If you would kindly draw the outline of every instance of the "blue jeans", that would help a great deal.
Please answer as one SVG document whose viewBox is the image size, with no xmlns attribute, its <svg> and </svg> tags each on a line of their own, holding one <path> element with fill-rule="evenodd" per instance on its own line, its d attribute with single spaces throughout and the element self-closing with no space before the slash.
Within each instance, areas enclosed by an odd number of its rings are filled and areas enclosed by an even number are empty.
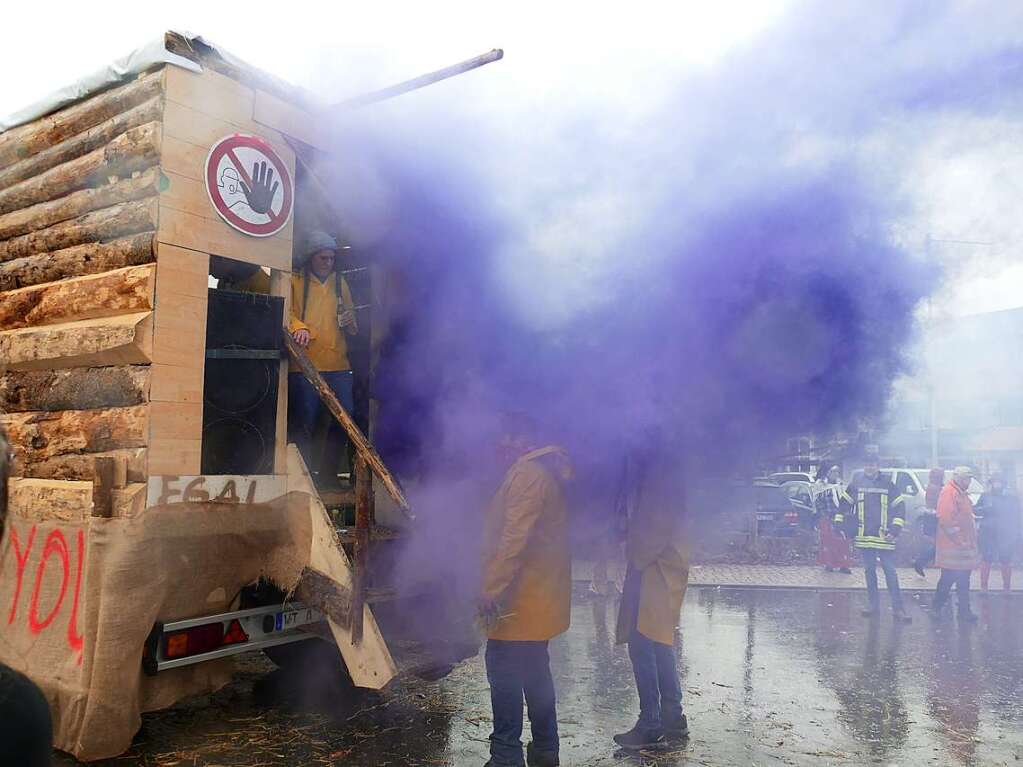
<svg viewBox="0 0 1023 767">
<path fill-rule="evenodd" d="M 319 414 L 326 410 L 316 390 L 301 372 L 291 372 L 288 381 L 288 415 L 290 438 L 297 443 L 310 471 L 320 471 L 323 456 L 313 456 L 313 438 Z M 344 409 L 351 415 L 354 407 L 353 386 L 354 380 L 352 370 L 326 372 L 320 373 Z M 328 435 L 328 443 L 345 445 L 347 438 L 339 424 L 330 416 Z M 331 454 L 332 450 L 326 450 L 327 455 Z"/>
<path fill-rule="evenodd" d="M 656 642 L 643 635 L 637 628 L 633 628 L 628 643 L 629 654 L 633 669 L 640 703 L 640 713 L 637 726 L 646 730 L 657 731 L 681 729 L 683 715 L 682 694 L 674 647 Z"/>
<path fill-rule="evenodd" d="M 521 739 L 523 724 L 523 698 L 528 708 L 534 750 L 541 754 L 558 755 L 559 747 L 555 690 L 550 668 L 548 641 L 507 641 L 490 639 L 487 643 L 485 659 L 493 712 L 493 730 L 490 750 L 494 767 L 518 767 L 524 764 Z"/>
<path fill-rule="evenodd" d="M 869 605 L 871 611 L 876 612 L 880 611 L 880 600 L 876 567 L 879 561 L 884 573 L 887 587 L 891 598 L 893 610 L 897 612 L 903 612 L 903 606 L 895 563 L 895 551 L 865 548 L 861 550 L 864 567 Z"/>
</svg>

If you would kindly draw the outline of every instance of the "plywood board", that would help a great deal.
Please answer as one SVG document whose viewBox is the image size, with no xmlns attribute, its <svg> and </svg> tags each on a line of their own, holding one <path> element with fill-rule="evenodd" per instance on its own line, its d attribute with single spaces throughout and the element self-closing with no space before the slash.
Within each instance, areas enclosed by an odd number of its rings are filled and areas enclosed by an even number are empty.
<svg viewBox="0 0 1023 767">
<path fill-rule="evenodd" d="M 287 494 L 287 477 L 272 475 L 171 475 L 149 476 L 146 507 L 179 503 L 268 503 Z"/>
<path fill-rule="evenodd" d="M 271 144 L 294 174 L 295 160 L 293 152 L 282 134 L 261 124 L 251 121 L 231 122 L 196 110 L 181 104 L 168 102 L 165 109 L 163 126 L 165 139 L 169 136 L 180 141 L 209 149 L 215 143 L 226 136 L 239 132 L 259 135 Z"/>
<path fill-rule="evenodd" d="M 163 439 L 178 440 L 201 440 L 202 432 L 202 403 L 160 402 L 150 402 L 150 438 L 149 443 L 151 447 L 158 445 Z"/>
<path fill-rule="evenodd" d="M 332 148 L 328 131 L 323 128 L 328 122 L 324 117 L 314 115 L 274 95 L 257 89 L 254 93 L 253 116 L 254 121 L 300 140 L 319 149 L 329 152 Z"/>
<path fill-rule="evenodd" d="M 209 259 L 208 254 L 170 245 L 162 245 L 158 251 L 158 292 L 176 293 L 205 299 L 208 295 L 209 277 Z"/>
<path fill-rule="evenodd" d="M 204 368 L 186 367 L 155 363 L 151 367 L 150 390 L 149 397 L 152 402 L 165 402 L 202 403 L 204 387 Z"/>
<path fill-rule="evenodd" d="M 288 445 L 288 491 L 302 493 L 309 495 L 313 536 L 309 567 L 327 576 L 343 587 L 351 590 L 353 581 L 351 564 L 337 539 L 335 529 L 318 495 L 296 446 Z M 364 631 L 362 643 L 356 645 L 352 642 L 350 630 L 328 620 L 332 634 L 341 652 L 352 679 L 357 686 L 373 689 L 381 689 L 396 675 L 397 670 L 382 634 L 368 605 L 364 605 Z"/>
<path fill-rule="evenodd" d="M 151 444 L 148 451 L 148 475 L 195 475 L 200 472 L 201 462 L 201 440 L 163 438 L 157 443 Z"/>
<path fill-rule="evenodd" d="M 230 78 L 208 69 L 200 73 L 193 72 L 177 67 L 167 67 L 164 86 L 166 101 L 186 106 L 196 111 L 240 125 L 244 125 L 251 122 L 253 117 L 254 93 L 252 89 Z"/>
<path fill-rule="evenodd" d="M 267 238 L 247 237 L 237 232 L 222 221 L 215 221 L 174 209 L 161 203 L 158 237 L 159 242 L 227 257 L 249 263 L 290 271 L 291 267 L 291 240 L 278 236 Z"/>
</svg>

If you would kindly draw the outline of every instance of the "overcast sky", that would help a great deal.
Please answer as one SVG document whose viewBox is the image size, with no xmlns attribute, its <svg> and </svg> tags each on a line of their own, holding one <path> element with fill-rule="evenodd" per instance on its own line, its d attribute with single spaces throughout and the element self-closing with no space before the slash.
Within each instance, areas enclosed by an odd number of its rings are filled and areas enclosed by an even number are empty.
<svg viewBox="0 0 1023 767">
<path fill-rule="evenodd" d="M 641 124 L 677 78 L 712 71 L 737 51 L 770 33 L 792 8 L 790 0 L 632 2 L 601 11 L 594 2 L 487 3 L 446 0 L 435 3 L 225 3 L 185 0 L 174 3 L 83 2 L 48 4 L 44 11 L 30 3 L 9 3 L 3 14 L 8 32 L 0 49 L 0 114 L 12 112 L 172 28 L 197 33 L 255 65 L 335 99 L 373 89 L 502 46 L 506 60 L 405 99 L 434 99 L 466 111 L 510 118 L 525 105 L 541 105 L 552 115 L 586 110 L 626 132 Z M 911 171 L 898 181 L 914 201 L 911 218 L 900 223 L 900 236 L 907 246 L 925 251 L 926 234 L 932 235 L 931 255 L 941 259 L 956 277 L 934 302 L 940 312 L 969 313 L 1023 305 L 1023 268 L 1015 254 L 1023 234 L 1018 208 L 1023 176 L 1023 132 L 1014 119 L 989 115 L 981 119 L 958 119 L 914 148 Z M 528 141 L 543 142 L 552 125 L 531 125 Z M 990 244 L 964 245 L 939 240 L 972 240 Z M 403 107 L 397 106 L 389 113 L 401 120 Z M 526 186 L 520 194 L 533 194 L 535 186 Z"/>
</svg>

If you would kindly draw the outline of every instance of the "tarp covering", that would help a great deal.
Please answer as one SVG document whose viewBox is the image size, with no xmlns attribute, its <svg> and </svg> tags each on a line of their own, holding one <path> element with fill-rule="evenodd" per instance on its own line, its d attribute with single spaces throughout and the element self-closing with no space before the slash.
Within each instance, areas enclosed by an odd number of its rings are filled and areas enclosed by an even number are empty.
<svg viewBox="0 0 1023 767">
<path fill-rule="evenodd" d="M 127 55 L 75 82 L 10 115 L 0 117 L 0 133 L 20 125 L 31 122 L 96 93 L 123 82 L 136 75 L 164 64 L 170 63 L 200 73 L 203 67 L 190 60 L 166 50 L 164 36 L 132 51 Z"/>
<path fill-rule="evenodd" d="M 126 750 L 140 725 L 140 713 L 166 707 L 189 695 L 214 691 L 229 681 L 233 664 L 230 659 L 165 671 L 151 678 L 141 672 L 142 650 L 153 624 L 227 611 L 243 586 L 265 575 L 286 590 L 294 586 L 310 557 L 311 533 L 308 494 L 291 493 L 267 505 L 179 504 L 148 509 L 144 514 L 128 519 L 89 518 L 78 522 L 37 522 L 14 515 L 8 517 L 0 550 L 0 661 L 30 676 L 44 691 L 53 713 L 55 745 L 85 761 L 114 756 Z"/>
</svg>

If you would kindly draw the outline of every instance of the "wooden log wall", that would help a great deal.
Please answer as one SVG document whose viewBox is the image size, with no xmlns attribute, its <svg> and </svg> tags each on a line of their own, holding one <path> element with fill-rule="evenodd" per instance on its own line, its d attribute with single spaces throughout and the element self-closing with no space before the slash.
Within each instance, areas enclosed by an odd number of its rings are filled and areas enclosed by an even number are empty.
<svg viewBox="0 0 1023 767">
<path fill-rule="evenodd" d="M 151 415 L 150 397 L 156 301 L 159 195 L 167 180 L 161 171 L 166 72 L 160 69 L 43 118 L 0 134 L 0 423 L 6 428 L 14 454 L 13 507 L 37 518 L 73 519 L 95 514 L 134 515 L 144 508 Z"/>
</svg>

